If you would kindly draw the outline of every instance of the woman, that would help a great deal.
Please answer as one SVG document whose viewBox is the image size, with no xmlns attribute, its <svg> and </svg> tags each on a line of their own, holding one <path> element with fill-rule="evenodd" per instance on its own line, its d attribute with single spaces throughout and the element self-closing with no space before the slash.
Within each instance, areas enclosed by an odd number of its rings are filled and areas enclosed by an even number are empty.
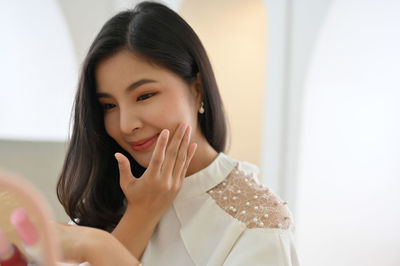
<svg viewBox="0 0 400 266">
<path fill-rule="evenodd" d="M 258 183 L 254 176 L 258 171 L 255 166 L 234 160 L 223 153 L 226 145 L 226 123 L 221 99 L 209 59 L 198 37 L 188 24 L 177 14 L 163 5 L 144 1 L 133 10 L 119 13 L 106 23 L 95 39 L 84 62 L 75 103 L 74 124 L 69 148 L 57 189 L 59 198 L 69 216 L 79 225 L 94 227 L 109 231 L 136 257 L 146 264 L 155 265 L 298 265 L 291 238 L 292 225 L 289 211 L 284 202 Z"/>
</svg>

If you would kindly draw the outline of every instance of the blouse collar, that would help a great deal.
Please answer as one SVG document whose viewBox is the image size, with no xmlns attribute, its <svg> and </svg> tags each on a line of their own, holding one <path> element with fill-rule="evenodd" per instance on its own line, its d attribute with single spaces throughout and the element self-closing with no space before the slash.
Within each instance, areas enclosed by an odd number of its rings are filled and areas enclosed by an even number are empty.
<svg viewBox="0 0 400 266">
<path fill-rule="evenodd" d="M 184 179 L 181 189 L 176 197 L 175 201 L 179 201 L 205 193 L 209 190 L 217 185 L 222 182 L 233 169 L 236 165 L 237 161 L 229 157 L 225 153 L 220 152 L 216 158 L 211 164 L 199 171 L 189 176 Z"/>
</svg>

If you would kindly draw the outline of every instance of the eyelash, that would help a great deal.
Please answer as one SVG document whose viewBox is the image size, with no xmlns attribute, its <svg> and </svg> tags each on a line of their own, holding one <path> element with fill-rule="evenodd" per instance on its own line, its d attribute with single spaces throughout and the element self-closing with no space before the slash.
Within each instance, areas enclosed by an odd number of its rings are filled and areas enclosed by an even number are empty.
<svg viewBox="0 0 400 266">
<path fill-rule="evenodd" d="M 157 93 L 146 93 L 142 95 L 141 95 L 136 99 L 139 101 L 143 101 L 148 99 L 155 95 Z M 115 107 L 117 105 L 111 104 L 105 103 L 107 104 L 102 104 L 102 106 L 103 110 L 107 110 Z"/>
<path fill-rule="evenodd" d="M 138 101 L 142 101 L 147 99 L 155 95 L 157 93 L 146 93 L 142 95 L 140 95 L 137 99 Z M 149 97 L 145 97 L 144 96 L 147 96 Z M 144 97 L 144 98 L 143 100 L 143 96 Z"/>
<path fill-rule="evenodd" d="M 102 106 L 103 110 L 107 110 L 112 108 L 116 106 L 113 104 L 102 104 Z"/>
</svg>

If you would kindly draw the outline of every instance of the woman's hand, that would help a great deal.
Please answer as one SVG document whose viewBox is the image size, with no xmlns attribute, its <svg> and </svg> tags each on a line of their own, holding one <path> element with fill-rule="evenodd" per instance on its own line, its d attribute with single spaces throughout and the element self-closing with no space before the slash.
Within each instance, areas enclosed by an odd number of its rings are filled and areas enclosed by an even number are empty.
<svg viewBox="0 0 400 266">
<path fill-rule="evenodd" d="M 126 157 L 118 153 L 114 156 L 117 158 L 120 172 L 120 185 L 128 201 L 128 205 L 125 213 L 112 233 L 136 258 L 140 259 L 147 245 L 155 227 L 164 213 L 172 203 L 176 197 L 180 189 L 186 174 L 187 169 L 197 147 L 196 143 L 189 145 L 190 131 L 190 127 L 184 124 L 180 124 L 168 146 L 169 131 L 164 129 L 158 137 L 155 149 L 148 167 L 142 177 L 138 179 L 132 176 L 129 161 Z"/>
<path fill-rule="evenodd" d="M 109 233 L 95 228 L 62 224 L 58 223 L 53 223 L 56 230 L 56 237 L 58 241 L 61 252 L 63 262 L 73 262 L 77 263 L 88 262 L 93 266 L 112 265 L 138 265 L 139 261 L 115 238 Z"/>
<path fill-rule="evenodd" d="M 145 209 L 148 212 L 160 213 L 160 217 L 172 203 L 180 189 L 188 167 L 198 144 L 189 145 L 189 141 L 191 128 L 183 123 L 179 125 L 168 147 L 169 131 L 165 129 L 160 133 L 149 165 L 142 177 L 138 179 L 132 176 L 129 160 L 119 152 L 115 156 L 118 161 L 120 176 L 120 185 L 128 201 L 128 209 L 132 207 Z"/>
</svg>

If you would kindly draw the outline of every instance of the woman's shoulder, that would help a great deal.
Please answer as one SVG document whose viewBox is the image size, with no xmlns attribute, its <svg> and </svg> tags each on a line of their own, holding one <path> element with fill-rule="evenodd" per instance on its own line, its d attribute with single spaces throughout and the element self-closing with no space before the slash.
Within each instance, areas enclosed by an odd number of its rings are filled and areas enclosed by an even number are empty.
<svg viewBox="0 0 400 266">
<path fill-rule="evenodd" d="M 268 188 L 261 184 L 257 178 L 259 171 L 257 166 L 246 162 L 237 162 L 235 167 L 223 181 L 209 191 L 208 194 L 214 199 L 218 206 L 234 218 L 244 223 L 247 228 L 266 228 L 289 229 L 292 224 L 292 216 L 287 206 L 287 202 L 282 200 Z"/>
</svg>

